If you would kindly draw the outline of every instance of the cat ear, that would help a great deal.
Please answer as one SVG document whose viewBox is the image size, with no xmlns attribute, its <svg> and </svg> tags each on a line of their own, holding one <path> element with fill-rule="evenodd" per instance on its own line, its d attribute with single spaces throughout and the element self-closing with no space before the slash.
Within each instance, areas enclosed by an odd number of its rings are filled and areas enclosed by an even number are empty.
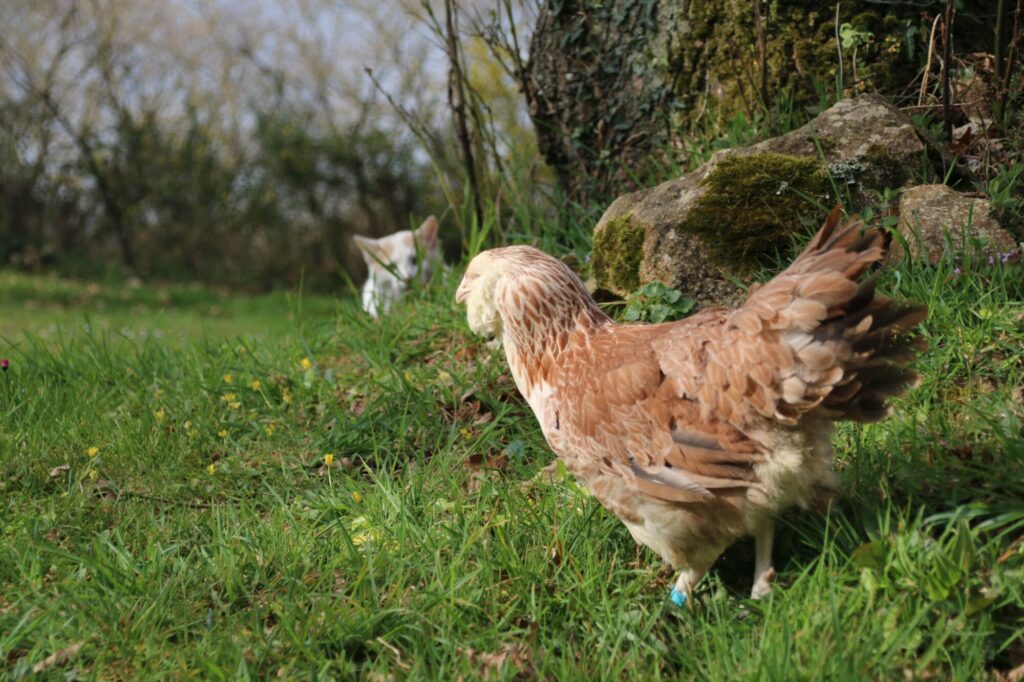
<svg viewBox="0 0 1024 682">
<path fill-rule="evenodd" d="M 378 240 L 358 235 L 354 235 L 353 240 L 363 257 L 369 267 L 384 260 L 386 255 L 382 246 Z"/>
<path fill-rule="evenodd" d="M 416 235 L 419 241 L 423 244 L 426 249 L 431 249 L 436 246 L 438 239 L 438 234 L 439 224 L 437 218 L 432 215 L 426 219 L 416 231 Z"/>
</svg>

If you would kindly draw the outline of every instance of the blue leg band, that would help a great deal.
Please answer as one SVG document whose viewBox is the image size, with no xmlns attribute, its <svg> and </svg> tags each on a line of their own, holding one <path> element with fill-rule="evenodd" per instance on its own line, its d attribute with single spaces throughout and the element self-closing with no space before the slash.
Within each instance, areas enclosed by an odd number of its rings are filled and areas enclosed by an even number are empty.
<svg viewBox="0 0 1024 682">
<path fill-rule="evenodd" d="M 684 606 L 688 598 L 686 594 L 677 590 L 676 588 L 673 588 L 670 594 L 670 598 L 673 603 L 680 607 Z"/>
</svg>

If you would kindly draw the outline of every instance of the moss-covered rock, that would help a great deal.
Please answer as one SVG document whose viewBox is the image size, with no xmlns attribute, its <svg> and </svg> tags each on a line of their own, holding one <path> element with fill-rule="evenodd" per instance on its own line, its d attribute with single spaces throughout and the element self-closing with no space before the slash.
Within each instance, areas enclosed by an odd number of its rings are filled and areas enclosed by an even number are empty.
<svg viewBox="0 0 1024 682">
<path fill-rule="evenodd" d="M 704 177 L 702 184 L 706 190 L 681 221 L 677 229 L 701 237 L 710 261 L 735 273 L 745 272 L 764 262 L 764 258 L 784 250 L 791 243 L 793 236 L 802 232 L 808 219 L 821 213 L 819 205 L 827 202 L 831 186 L 829 176 L 822 163 L 813 158 L 767 152 L 748 156 L 726 157 Z"/>
<path fill-rule="evenodd" d="M 849 193 L 855 204 L 865 202 L 872 192 L 887 188 L 898 188 L 913 180 L 929 182 L 945 175 L 952 161 L 901 112 L 883 97 L 876 95 L 863 95 L 840 101 L 804 126 L 783 135 L 763 141 L 749 147 L 718 152 L 711 161 L 713 165 L 728 157 L 756 155 L 767 152 L 808 157 L 821 160 L 836 186 Z"/>
<path fill-rule="evenodd" d="M 592 262 L 592 271 L 596 281 L 601 283 L 602 288 L 617 292 L 630 292 L 639 287 L 639 271 L 643 253 L 643 243 L 645 232 L 642 226 L 634 225 L 628 214 L 607 222 L 603 229 L 594 235 L 594 254 Z"/>
<path fill-rule="evenodd" d="M 616 199 L 594 229 L 595 285 L 623 297 L 648 282 L 658 281 L 681 290 L 702 305 L 732 305 L 743 299 L 743 289 L 735 284 L 768 255 L 786 249 L 794 235 L 823 219 L 839 190 L 854 209 L 868 202 L 876 191 L 903 186 L 908 180 L 939 175 L 926 159 L 927 146 L 910 120 L 884 99 L 870 94 L 837 103 L 804 127 L 751 146 L 716 153 L 707 164 L 672 181 Z"/>
</svg>

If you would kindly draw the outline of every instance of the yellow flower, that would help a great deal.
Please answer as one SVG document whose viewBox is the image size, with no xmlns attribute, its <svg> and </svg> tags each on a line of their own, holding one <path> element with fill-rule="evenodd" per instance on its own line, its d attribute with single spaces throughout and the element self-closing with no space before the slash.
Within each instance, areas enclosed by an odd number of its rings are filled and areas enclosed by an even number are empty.
<svg viewBox="0 0 1024 682">
<path fill-rule="evenodd" d="M 231 402 L 236 400 L 237 396 L 234 392 L 230 392 L 224 394 L 221 398 L 222 401 L 227 402 Z"/>
<path fill-rule="evenodd" d="M 472 432 L 468 428 L 464 427 L 460 429 L 460 434 L 463 439 L 468 440 L 472 439 Z"/>
<path fill-rule="evenodd" d="M 223 379 L 224 383 L 231 384 L 233 381 L 233 375 L 229 373 L 223 375 Z"/>
<path fill-rule="evenodd" d="M 97 479 L 98 475 L 95 469 L 91 469 L 88 473 L 88 478 L 92 481 L 98 480 Z"/>
<path fill-rule="evenodd" d="M 356 491 L 352 493 L 352 499 L 357 503 L 361 503 L 363 500 L 363 496 L 357 491 Z"/>
<path fill-rule="evenodd" d="M 293 397 L 291 393 L 288 389 L 284 389 L 282 395 L 282 399 L 284 403 L 288 404 L 292 404 L 293 400 Z"/>
<path fill-rule="evenodd" d="M 223 438 L 227 438 L 228 434 L 228 430 L 222 430 L 218 432 L 218 436 L 223 439 Z"/>
<path fill-rule="evenodd" d="M 275 431 L 275 427 L 273 425 L 269 424 L 264 427 L 267 436 L 271 436 L 273 435 Z"/>
<path fill-rule="evenodd" d="M 94 446 L 90 446 L 86 451 L 87 456 L 90 458 L 96 457 L 99 451 L 98 447 Z"/>
<path fill-rule="evenodd" d="M 153 413 L 157 421 L 163 421 L 166 415 L 165 409 L 161 407 Z"/>
<path fill-rule="evenodd" d="M 241 404 L 241 403 L 237 401 L 234 401 L 229 403 L 229 407 L 232 409 L 236 410 L 240 408 Z"/>
<path fill-rule="evenodd" d="M 260 380 L 258 379 L 253 379 L 250 383 L 249 385 L 252 390 L 260 390 L 262 385 Z"/>
<path fill-rule="evenodd" d="M 302 368 L 307 370 L 311 368 L 312 364 L 311 360 L 307 357 L 304 357 L 300 362 L 300 364 Z"/>
<path fill-rule="evenodd" d="M 331 452 L 324 455 L 324 462 L 327 467 L 332 467 L 334 460 L 334 456 Z"/>
<path fill-rule="evenodd" d="M 216 472 L 216 468 L 215 464 L 212 463 L 208 465 L 207 470 L 208 474 L 212 475 Z"/>
</svg>

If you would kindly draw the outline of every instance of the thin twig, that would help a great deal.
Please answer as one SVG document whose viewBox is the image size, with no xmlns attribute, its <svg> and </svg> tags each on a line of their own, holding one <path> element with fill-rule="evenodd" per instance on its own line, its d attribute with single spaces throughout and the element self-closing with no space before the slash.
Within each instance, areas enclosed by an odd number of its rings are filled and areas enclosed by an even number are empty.
<svg viewBox="0 0 1024 682">
<path fill-rule="evenodd" d="M 761 0 L 754 0 L 755 13 L 758 30 L 758 44 L 760 67 L 760 93 L 763 107 L 768 111 L 768 76 L 767 55 L 766 32 L 766 22 L 761 9 Z"/>
<path fill-rule="evenodd" d="M 952 141 L 953 119 L 950 79 L 950 68 L 953 34 L 954 0 L 946 0 L 945 12 L 943 26 L 943 58 L 942 71 L 943 93 L 943 116 L 948 140 Z"/>
<path fill-rule="evenodd" d="M 484 212 L 479 188 L 472 142 L 467 121 L 463 83 L 464 79 L 459 52 L 459 41 L 457 33 L 457 9 L 453 0 L 445 0 L 446 37 L 448 57 L 450 64 L 448 92 L 449 105 L 452 110 L 463 157 L 463 162 L 474 204 L 478 230 L 484 223 Z"/>
<path fill-rule="evenodd" d="M 938 109 L 942 107 L 942 103 L 931 104 L 911 105 L 898 107 L 900 111 L 904 111 Z M 963 102 L 960 106 L 965 108 L 975 106 L 983 103 L 987 101 L 984 97 L 968 102 Z"/>
<path fill-rule="evenodd" d="M 934 50 L 935 36 L 938 24 L 942 15 L 936 15 L 930 32 L 927 58 L 918 101 L 918 106 L 922 105 L 924 98 L 927 93 L 927 87 Z"/>
<path fill-rule="evenodd" d="M 1020 22 L 1022 15 L 1022 0 L 1017 0 L 1015 11 L 1010 43 L 1007 50 L 1005 72 L 1003 77 L 1002 88 L 1003 96 L 1008 99 L 1014 67 L 1017 58 L 1017 54 L 1021 37 L 1020 26 Z"/>
<path fill-rule="evenodd" d="M 838 97 L 841 98 L 843 94 L 844 81 L 843 66 L 842 50 L 839 29 L 840 8 L 841 2 L 837 2 L 835 10 L 834 29 L 837 49 L 839 70 L 838 75 L 838 84 L 839 88 Z"/>
</svg>

